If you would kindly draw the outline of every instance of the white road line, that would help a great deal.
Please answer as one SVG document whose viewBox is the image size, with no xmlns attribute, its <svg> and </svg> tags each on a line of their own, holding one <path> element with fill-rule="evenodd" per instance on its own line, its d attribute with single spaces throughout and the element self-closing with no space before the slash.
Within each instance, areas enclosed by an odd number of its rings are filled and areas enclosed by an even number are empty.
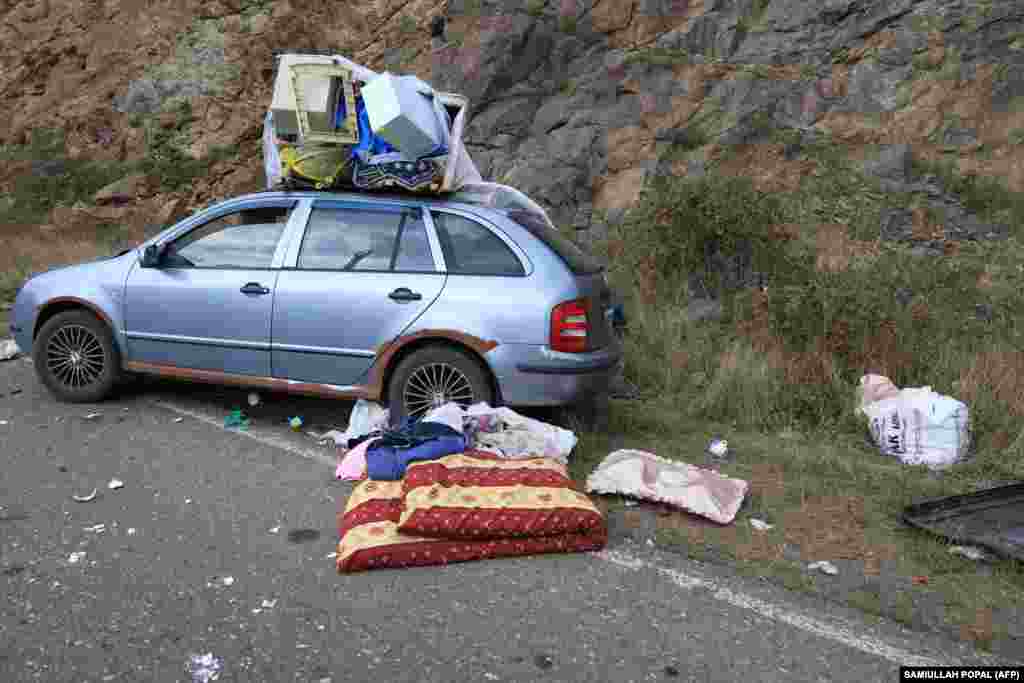
<svg viewBox="0 0 1024 683">
<path fill-rule="evenodd" d="M 770 603 L 750 595 L 727 588 L 707 579 L 687 574 L 681 571 L 663 567 L 620 551 L 603 550 L 592 555 L 612 564 L 631 570 L 651 570 L 665 577 L 684 590 L 708 589 L 714 598 L 736 607 L 752 611 L 764 617 L 787 624 L 817 636 L 829 639 L 850 647 L 904 666 L 956 666 L 961 662 L 950 659 L 941 660 L 916 654 L 891 645 L 873 636 L 860 632 L 856 626 L 837 619 L 825 621 L 777 604 Z M 998 661 L 979 652 L 976 659 L 995 665 L 1010 665 L 1005 659 Z"/>
<path fill-rule="evenodd" d="M 225 428 L 222 422 L 215 418 L 197 411 L 162 400 L 152 400 L 151 404 L 197 420 L 220 429 L 245 436 L 263 444 L 280 449 L 297 456 L 311 460 L 331 468 L 335 467 L 337 460 L 333 458 L 316 451 L 299 447 L 285 439 L 269 434 L 256 433 L 252 431 L 243 431 Z"/>
</svg>

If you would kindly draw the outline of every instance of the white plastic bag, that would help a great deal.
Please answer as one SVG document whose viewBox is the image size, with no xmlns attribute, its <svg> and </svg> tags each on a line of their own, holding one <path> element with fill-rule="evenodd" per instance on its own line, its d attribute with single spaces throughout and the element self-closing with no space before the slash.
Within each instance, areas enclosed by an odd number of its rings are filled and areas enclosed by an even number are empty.
<svg viewBox="0 0 1024 683">
<path fill-rule="evenodd" d="M 874 440 L 883 454 L 895 456 L 906 464 L 923 464 L 935 469 L 947 467 L 961 458 L 970 444 L 968 408 L 964 403 L 932 391 L 930 386 L 902 389 L 895 395 L 863 405 L 862 410 L 869 420 L 870 428 Z"/>
<path fill-rule="evenodd" d="M 362 399 L 358 400 L 351 413 L 348 426 L 344 433 L 329 432 L 323 436 L 334 438 L 336 444 L 340 446 L 346 446 L 349 440 L 363 436 L 372 432 L 386 428 L 389 423 L 389 410 L 376 403 Z"/>
</svg>

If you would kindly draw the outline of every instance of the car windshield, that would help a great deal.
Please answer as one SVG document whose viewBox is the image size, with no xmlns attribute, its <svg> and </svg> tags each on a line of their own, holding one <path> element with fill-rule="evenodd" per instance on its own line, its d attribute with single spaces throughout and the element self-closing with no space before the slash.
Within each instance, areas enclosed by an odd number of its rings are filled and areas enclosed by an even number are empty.
<svg viewBox="0 0 1024 683">
<path fill-rule="evenodd" d="M 483 183 L 468 186 L 453 194 L 452 199 L 461 202 L 505 211 L 509 217 L 524 228 L 554 251 L 577 276 L 598 273 L 604 270 L 604 264 L 578 246 L 570 239 L 562 234 L 552 223 L 543 209 L 523 193 L 510 187 L 492 183 Z"/>
</svg>

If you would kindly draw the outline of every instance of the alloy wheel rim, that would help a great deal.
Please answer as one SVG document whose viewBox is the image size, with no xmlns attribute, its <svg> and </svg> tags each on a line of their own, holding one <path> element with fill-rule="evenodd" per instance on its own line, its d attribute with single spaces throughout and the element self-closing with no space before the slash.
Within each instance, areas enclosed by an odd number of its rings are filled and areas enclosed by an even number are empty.
<svg viewBox="0 0 1024 683">
<path fill-rule="evenodd" d="M 102 345 L 95 333 L 82 325 L 67 325 L 58 329 L 49 339 L 46 349 L 46 365 L 50 375 L 66 387 L 73 389 L 85 388 L 95 383 L 103 373 L 105 366 L 105 356 Z"/>
<path fill-rule="evenodd" d="M 418 368 L 409 378 L 405 384 L 403 400 L 408 415 L 417 416 L 451 401 L 463 406 L 467 406 L 473 403 L 474 396 L 472 386 L 466 375 L 452 365 L 445 363 L 432 363 Z"/>
</svg>

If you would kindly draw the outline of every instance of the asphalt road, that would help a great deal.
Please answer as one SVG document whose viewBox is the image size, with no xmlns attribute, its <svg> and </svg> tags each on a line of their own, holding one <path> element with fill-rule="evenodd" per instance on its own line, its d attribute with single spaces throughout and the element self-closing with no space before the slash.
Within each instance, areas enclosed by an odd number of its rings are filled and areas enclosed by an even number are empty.
<svg viewBox="0 0 1024 683">
<path fill-rule="evenodd" d="M 312 426 L 344 425 L 350 404 L 272 396 L 251 412 L 254 424 L 245 435 L 222 429 L 224 415 L 244 403 L 245 392 L 149 381 L 127 387 L 117 398 L 94 406 L 57 404 L 35 380 L 31 364 L 23 358 L 0 364 L 0 588 L 0 681 L 191 681 L 190 657 L 211 653 L 223 663 L 219 681 L 896 681 L 899 663 L 991 663 L 963 645 L 887 623 L 865 624 L 856 613 L 756 581 L 727 575 L 616 533 L 604 553 L 500 560 L 442 567 L 339 575 L 334 570 L 335 515 L 351 488 L 332 479 L 334 455 L 305 434 L 290 432 L 284 420 L 298 413 Z M 92 503 L 72 500 L 98 488 Z M 117 491 L 106 486 L 113 477 L 125 482 Z"/>
</svg>

